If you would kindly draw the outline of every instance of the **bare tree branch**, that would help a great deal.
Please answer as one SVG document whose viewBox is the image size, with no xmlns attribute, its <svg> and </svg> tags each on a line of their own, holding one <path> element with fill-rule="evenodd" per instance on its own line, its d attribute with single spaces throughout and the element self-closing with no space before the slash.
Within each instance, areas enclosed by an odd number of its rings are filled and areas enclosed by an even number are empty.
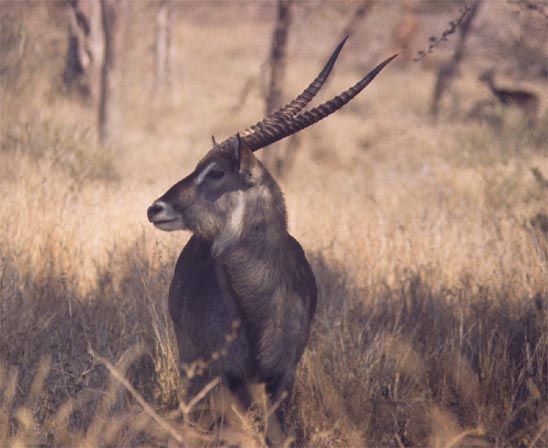
<svg viewBox="0 0 548 448">
<path fill-rule="evenodd" d="M 99 140 L 102 145 L 114 143 L 120 139 L 122 124 L 122 60 L 128 4 L 126 0 L 101 0 L 105 43 L 105 53 L 102 70 L 101 92 L 98 117 L 99 123 Z"/>
<path fill-rule="evenodd" d="M 439 70 L 434 89 L 431 107 L 431 114 L 436 118 L 439 113 L 440 103 L 443 95 L 448 89 L 452 80 L 456 74 L 459 66 L 464 56 L 466 40 L 471 29 L 471 25 L 483 0 L 477 0 L 470 6 L 466 6 L 466 13 L 461 16 L 462 20 L 458 26 L 459 36 L 453 56 L 450 61 L 443 65 Z"/>
<path fill-rule="evenodd" d="M 272 39 L 269 63 L 270 70 L 269 81 L 265 98 L 265 115 L 268 116 L 281 106 L 283 101 L 283 82 L 285 77 L 287 45 L 292 15 L 292 8 L 293 0 L 277 0 L 277 17 Z M 277 175 L 281 175 L 288 163 L 288 159 L 287 155 L 290 148 L 280 143 L 276 149 L 264 152 L 263 159 L 268 168 Z"/>
</svg>

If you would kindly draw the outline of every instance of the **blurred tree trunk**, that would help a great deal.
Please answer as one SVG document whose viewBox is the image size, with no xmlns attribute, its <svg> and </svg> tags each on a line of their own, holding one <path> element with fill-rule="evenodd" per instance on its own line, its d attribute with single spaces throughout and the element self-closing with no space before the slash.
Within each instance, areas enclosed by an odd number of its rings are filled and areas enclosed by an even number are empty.
<svg viewBox="0 0 548 448">
<path fill-rule="evenodd" d="M 101 0 L 105 49 L 101 80 L 101 89 L 98 118 L 99 126 L 99 142 L 103 145 L 116 143 L 120 138 L 122 127 L 122 71 L 124 47 L 124 40 L 127 17 L 127 0 Z"/>
<path fill-rule="evenodd" d="M 361 4 L 357 6 L 352 16 L 343 30 L 342 37 L 349 36 L 353 35 L 363 19 L 368 15 L 371 10 L 373 6 L 373 0 L 362 0 Z"/>
<path fill-rule="evenodd" d="M 155 72 L 153 88 L 153 96 L 158 97 L 164 97 L 172 94 L 173 82 L 173 59 L 172 26 L 173 4 L 172 0 L 162 0 L 158 8 L 156 15 L 155 40 Z"/>
<path fill-rule="evenodd" d="M 98 136 L 100 145 L 111 144 L 119 139 L 122 127 L 122 58 L 124 50 L 124 40 L 128 4 L 126 0 L 72 0 L 70 4 L 69 17 L 69 38 L 63 77 L 66 88 L 70 93 L 76 85 L 79 94 L 87 99 L 98 115 Z"/>
<path fill-rule="evenodd" d="M 457 44 L 452 58 L 446 63 L 441 66 L 439 70 L 434 88 L 431 107 L 431 114 L 437 119 L 440 107 L 440 103 L 443 95 L 449 88 L 452 80 L 456 74 L 459 66 L 464 57 L 466 40 L 471 30 L 471 26 L 476 15 L 483 0 L 477 0 L 468 7 L 469 11 L 460 24 Z"/>
<path fill-rule="evenodd" d="M 101 74 L 104 56 L 104 39 L 102 14 L 100 0 L 74 0 L 70 2 L 69 19 L 69 39 L 63 75 L 63 80 L 68 92 L 72 92 L 73 88 L 77 87 L 77 93 L 94 105 L 98 104 L 100 94 Z"/>
<path fill-rule="evenodd" d="M 277 0 L 277 16 L 272 38 L 269 62 L 270 71 L 268 84 L 265 99 L 266 117 L 282 106 L 283 98 L 283 83 L 285 76 L 287 45 L 292 13 L 292 8 L 293 0 Z M 263 159 L 268 168 L 275 174 L 280 175 L 288 166 L 292 159 L 291 153 L 294 153 L 296 142 L 294 136 L 285 144 L 279 144 L 274 147 L 269 148 L 263 155 Z"/>
</svg>

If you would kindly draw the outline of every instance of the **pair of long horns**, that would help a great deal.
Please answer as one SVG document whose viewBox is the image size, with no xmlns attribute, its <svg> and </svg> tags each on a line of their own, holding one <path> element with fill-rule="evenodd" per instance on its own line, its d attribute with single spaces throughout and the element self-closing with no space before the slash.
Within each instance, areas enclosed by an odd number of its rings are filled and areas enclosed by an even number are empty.
<svg viewBox="0 0 548 448">
<path fill-rule="evenodd" d="M 329 76 L 339 54 L 347 40 L 347 35 L 339 44 L 320 73 L 303 92 L 286 105 L 254 125 L 242 131 L 238 135 L 251 149 L 255 151 L 295 133 L 321 120 L 341 108 L 351 100 L 369 84 L 385 66 L 389 64 L 397 55 L 393 55 L 378 65 L 356 84 L 332 99 L 308 111 L 300 113 L 303 108 L 311 101 L 321 88 Z M 233 136 L 222 143 L 226 142 L 238 136 Z"/>
</svg>

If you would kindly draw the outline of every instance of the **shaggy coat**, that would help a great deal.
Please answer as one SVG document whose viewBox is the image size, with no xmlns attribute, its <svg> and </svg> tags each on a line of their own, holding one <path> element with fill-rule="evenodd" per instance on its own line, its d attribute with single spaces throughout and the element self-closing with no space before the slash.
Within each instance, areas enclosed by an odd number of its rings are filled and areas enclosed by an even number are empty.
<svg viewBox="0 0 548 448">
<path fill-rule="evenodd" d="M 194 396 L 214 376 L 220 376 L 245 407 L 249 407 L 251 400 L 247 385 L 251 380 L 265 383 L 268 394 L 275 403 L 284 392 L 290 394 L 295 378 L 295 370 L 306 345 L 317 300 L 317 291 L 314 276 L 300 244 L 288 233 L 285 203 L 280 188 L 269 173 L 246 145 L 238 139 L 232 139 L 228 145 L 214 147 L 198 165 L 194 172 L 176 184 L 149 208 L 149 219 L 164 230 L 188 229 L 194 233 L 178 259 L 169 295 L 169 311 L 175 327 L 181 365 L 187 368 L 197 362 L 206 364 L 205 373 L 191 377 L 189 395 Z M 238 330 L 234 340 L 228 344 L 226 339 L 236 326 Z"/>
</svg>

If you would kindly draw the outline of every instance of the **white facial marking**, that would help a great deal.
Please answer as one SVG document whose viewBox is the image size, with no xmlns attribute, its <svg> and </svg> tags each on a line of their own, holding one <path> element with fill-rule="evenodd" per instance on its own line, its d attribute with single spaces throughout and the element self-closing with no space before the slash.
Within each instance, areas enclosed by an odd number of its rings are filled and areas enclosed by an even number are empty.
<svg viewBox="0 0 548 448">
<path fill-rule="evenodd" d="M 236 204 L 234 208 L 230 213 L 226 226 L 218 237 L 214 240 L 212 247 L 212 253 L 215 255 L 221 254 L 229 244 L 240 237 L 242 232 L 245 212 L 245 197 L 242 191 L 237 192 Z"/>
<path fill-rule="evenodd" d="M 211 170 L 215 168 L 217 166 L 216 162 L 212 162 L 204 168 L 200 173 L 196 179 L 195 182 L 196 185 L 200 185 Z"/>
</svg>

